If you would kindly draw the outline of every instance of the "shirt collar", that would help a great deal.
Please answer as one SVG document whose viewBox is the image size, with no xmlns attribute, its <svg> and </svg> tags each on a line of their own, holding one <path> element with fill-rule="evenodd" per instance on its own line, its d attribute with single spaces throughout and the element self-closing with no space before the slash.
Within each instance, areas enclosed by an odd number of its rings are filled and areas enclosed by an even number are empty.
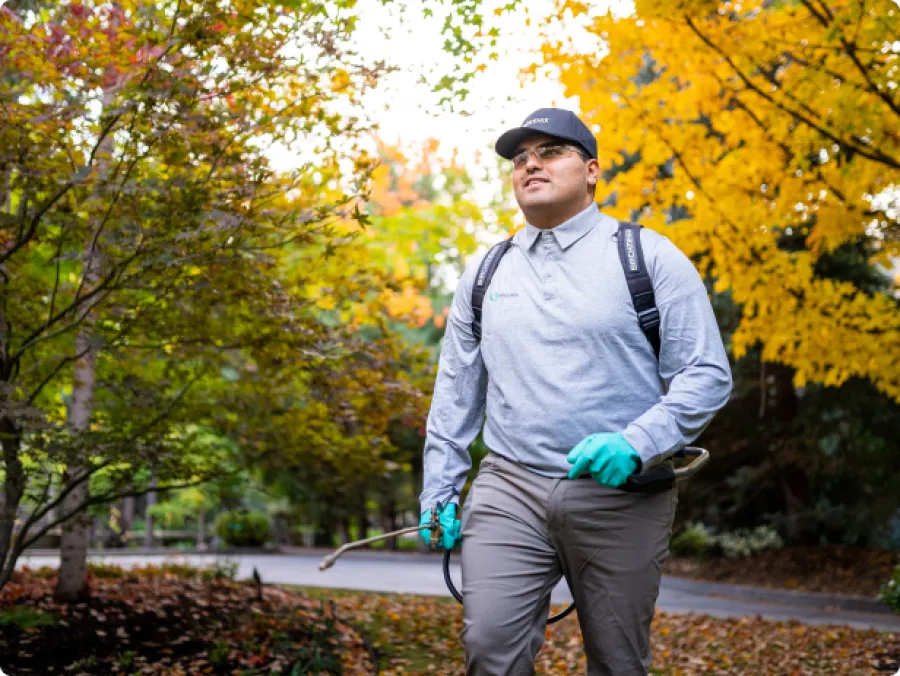
<svg viewBox="0 0 900 676">
<path fill-rule="evenodd" d="M 575 216 L 545 232 L 552 232 L 563 250 L 568 248 L 592 230 L 601 218 L 601 213 L 596 203 L 592 201 L 588 207 Z M 526 250 L 530 249 L 536 241 L 540 233 L 545 231 L 526 222 L 525 227 L 519 232 L 522 238 L 520 242 Z"/>
</svg>

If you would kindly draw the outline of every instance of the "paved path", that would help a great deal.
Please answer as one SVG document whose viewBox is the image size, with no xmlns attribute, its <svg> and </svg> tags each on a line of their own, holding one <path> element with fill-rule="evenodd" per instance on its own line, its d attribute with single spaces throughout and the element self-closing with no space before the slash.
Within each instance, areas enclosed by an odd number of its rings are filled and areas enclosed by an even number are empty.
<svg viewBox="0 0 900 676">
<path fill-rule="evenodd" d="M 330 570 L 319 572 L 318 565 L 327 551 L 299 550 L 288 554 L 97 554 L 90 556 L 93 563 L 102 561 L 127 567 L 173 560 L 200 566 L 230 560 L 239 562 L 239 578 L 249 577 L 255 567 L 265 582 L 359 590 L 450 596 L 444 583 L 440 556 L 435 555 L 376 552 L 352 552 L 345 554 Z M 664 576 L 657 606 L 661 610 L 678 613 L 698 613 L 721 617 L 761 616 L 777 620 L 795 619 L 810 624 L 838 624 L 900 633 L 900 616 L 877 611 L 879 606 L 872 601 L 779 591 L 701 582 Z M 21 557 L 18 566 L 58 565 L 58 556 L 42 554 Z M 554 589 L 552 600 L 556 603 L 570 602 L 572 597 L 564 581 Z M 457 559 L 451 563 L 451 573 L 459 588 L 459 565 Z"/>
</svg>

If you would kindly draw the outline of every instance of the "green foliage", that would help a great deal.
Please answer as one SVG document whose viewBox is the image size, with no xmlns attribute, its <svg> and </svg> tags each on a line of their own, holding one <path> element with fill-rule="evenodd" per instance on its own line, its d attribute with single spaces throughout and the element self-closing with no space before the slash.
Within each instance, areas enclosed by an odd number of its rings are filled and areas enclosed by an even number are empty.
<svg viewBox="0 0 900 676">
<path fill-rule="evenodd" d="M 894 611 L 900 613 L 900 564 L 894 570 L 891 579 L 886 583 L 882 587 L 879 595 L 879 599 Z"/>
<path fill-rule="evenodd" d="M 784 543 L 778 532 L 769 526 L 760 526 L 754 529 L 740 529 L 717 534 L 705 524 L 692 522 L 688 524 L 673 537 L 670 544 L 670 550 L 674 555 L 703 558 L 713 555 L 720 555 L 730 559 L 747 557 L 762 551 L 781 548 Z"/>
<path fill-rule="evenodd" d="M 299 676 L 312 673 L 343 674 L 344 672 L 341 660 L 341 647 L 339 639 L 339 632 L 332 612 L 326 612 L 324 599 L 320 604 L 319 616 L 308 632 L 309 642 L 302 645 L 295 662 L 287 673 L 293 676 Z"/>
<path fill-rule="evenodd" d="M 58 623 L 58 619 L 55 615 L 31 608 L 23 606 L 15 606 L 0 610 L 0 625 L 5 626 L 12 626 L 24 631 L 44 627 L 54 626 Z"/>
<path fill-rule="evenodd" d="M 214 505 L 214 496 L 204 487 L 196 486 L 185 489 L 174 491 L 166 495 L 165 499 L 152 506 L 149 510 L 150 514 L 165 528 L 184 528 L 187 522 L 196 520 Z"/>
<path fill-rule="evenodd" d="M 258 547 L 263 545 L 269 537 L 271 528 L 268 517 L 264 512 L 244 510 L 229 510 L 221 514 L 217 519 L 215 525 L 215 532 L 227 545 L 237 547 Z"/>
<path fill-rule="evenodd" d="M 708 527 L 701 523 L 689 523 L 671 539 L 670 550 L 674 556 L 704 557 L 711 552 L 716 542 L 714 534 Z"/>
<path fill-rule="evenodd" d="M 66 667 L 67 670 L 75 673 L 90 672 L 89 670 L 95 669 L 98 665 L 99 661 L 96 655 L 90 655 L 88 656 L 77 660 Z"/>
<path fill-rule="evenodd" d="M 231 644 L 225 641 L 216 641 L 213 646 L 209 651 L 209 661 L 212 666 L 215 667 L 225 663 L 232 648 Z"/>
<path fill-rule="evenodd" d="M 785 544 L 777 531 L 767 526 L 759 526 L 753 530 L 741 529 L 721 534 L 716 537 L 716 544 L 726 558 L 730 559 L 747 557 L 760 552 L 771 549 L 779 549 Z"/>
<path fill-rule="evenodd" d="M 88 574 L 94 577 L 104 579 L 116 579 L 124 577 L 129 573 L 120 566 L 109 564 L 100 564 L 88 563 Z"/>
<path fill-rule="evenodd" d="M 234 581 L 236 578 L 239 567 L 239 562 L 232 560 L 219 560 L 217 559 L 211 567 L 202 571 L 202 576 L 206 581 L 229 580 Z"/>
<path fill-rule="evenodd" d="M 136 652 L 133 650 L 127 650 L 119 654 L 115 660 L 118 667 L 122 669 L 129 669 L 135 665 Z"/>
<path fill-rule="evenodd" d="M 40 14 L 29 14 L 16 3 L 0 11 L 0 98 L 6 108 L 0 127 L 0 246 L 3 350 L 0 356 L 0 385 L 7 394 L 3 413 L 5 509 L 0 517 L 0 586 L 54 509 L 51 496 L 67 495 L 66 514 L 116 501 L 121 493 L 188 485 L 221 474 L 225 459 L 239 445 L 258 449 L 256 433 L 284 421 L 263 404 L 266 415 L 243 420 L 236 414 L 266 391 L 252 388 L 252 374 L 278 370 L 286 381 L 340 354 L 354 353 L 350 333 L 324 324 L 310 306 L 303 276 L 289 271 L 287 250 L 334 247 L 335 223 L 351 218 L 349 204 L 363 199 L 369 166 L 355 163 L 364 122 L 333 111 L 354 109 L 363 91 L 377 82 L 385 66 L 347 56 L 356 15 L 345 2 L 274 4 L 134 0 L 127 3 L 48 3 Z M 268 146 L 314 138 L 329 140 L 304 144 L 313 161 L 293 172 L 279 172 L 269 164 Z M 84 391 L 77 426 L 71 419 L 73 364 Z M 88 476 L 89 491 L 68 491 L 74 478 Z"/>
</svg>

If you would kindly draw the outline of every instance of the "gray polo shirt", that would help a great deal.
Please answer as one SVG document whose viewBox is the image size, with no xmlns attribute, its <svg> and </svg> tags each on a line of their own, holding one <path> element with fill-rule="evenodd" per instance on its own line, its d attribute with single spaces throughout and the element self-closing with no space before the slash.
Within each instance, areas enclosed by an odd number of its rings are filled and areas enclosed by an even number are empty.
<svg viewBox="0 0 900 676">
<path fill-rule="evenodd" d="M 483 255 L 470 261 L 458 285 L 449 314 L 427 426 L 424 454 L 424 484 L 420 499 L 422 511 L 462 490 L 471 462 L 468 448 L 485 422 L 484 441 L 492 451 L 542 476 L 563 477 L 569 472 L 568 452 L 586 436 L 602 432 L 621 432 L 639 454 L 646 471 L 695 439 L 729 398 L 732 384 L 729 364 L 705 287 L 692 262 L 665 237 L 651 230 L 641 229 L 641 242 L 661 318 L 661 352 L 659 360 L 639 326 L 618 255 L 616 239 L 618 222 L 592 206 L 554 229 L 543 231 L 528 224 L 513 237 L 513 244 L 500 262 L 484 299 L 481 344 L 472 335 L 471 289 Z"/>
</svg>

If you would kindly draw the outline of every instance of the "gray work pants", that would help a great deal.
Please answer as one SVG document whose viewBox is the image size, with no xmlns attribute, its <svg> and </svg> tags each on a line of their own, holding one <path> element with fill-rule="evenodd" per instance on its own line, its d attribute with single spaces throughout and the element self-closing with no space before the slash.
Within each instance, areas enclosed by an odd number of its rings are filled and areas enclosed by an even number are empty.
<svg viewBox="0 0 900 676">
<path fill-rule="evenodd" d="M 676 487 L 653 494 L 637 494 L 601 486 L 588 476 L 576 480 L 543 478 L 491 452 L 483 461 L 466 502 L 463 519 L 462 575 L 464 604 L 464 626 L 461 636 L 466 650 L 467 674 L 474 676 L 520 676 L 534 673 L 534 660 L 543 642 L 551 591 L 564 574 L 574 598 L 587 656 L 587 673 L 591 676 L 646 676 L 651 663 L 649 632 L 659 588 L 662 561 L 666 558 L 677 499 Z"/>
</svg>

